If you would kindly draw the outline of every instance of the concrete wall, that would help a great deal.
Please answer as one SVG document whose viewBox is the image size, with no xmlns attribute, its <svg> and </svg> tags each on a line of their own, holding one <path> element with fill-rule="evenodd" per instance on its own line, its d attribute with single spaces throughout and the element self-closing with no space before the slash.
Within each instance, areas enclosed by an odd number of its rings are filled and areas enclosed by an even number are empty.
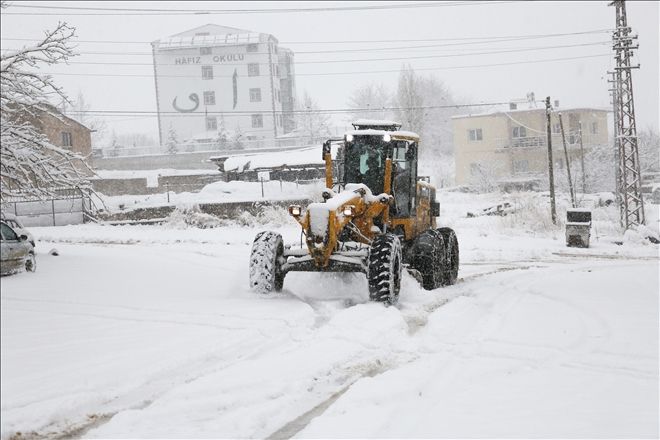
<svg viewBox="0 0 660 440">
<path fill-rule="evenodd" d="M 287 207 L 292 204 L 307 205 L 312 201 L 308 199 L 299 199 L 297 200 L 273 201 L 236 202 L 226 203 L 211 203 L 199 204 L 200 211 L 224 219 L 232 219 L 237 218 L 242 212 L 247 212 L 255 216 L 262 212 L 265 207 L 274 206 Z M 114 221 L 124 222 L 125 221 L 139 221 L 163 219 L 167 217 L 177 208 L 171 205 L 169 206 L 164 206 L 134 209 L 100 216 L 101 220 L 113 222 Z"/>
<path fill-rule="evenodd" d="M 201 190 L 205 186 L 211 183 L 224 180 L 224 176 L 219 172 L 216 174 L 194 175 L 162 176 L 158 177 L 158 185 L 154 187 L 148 186 L 147 178 L 100 179 L 96 179 L 91 182 L 94 190 L 107 196 L 126 195 L 143 195 L 163 193 L 167 191 L 172 191 L 176 193 L 187 192 L 196 192 Z"/>
<path fill-rule="evenodd" d="M 216 152 L 209 151 L 205 152 L 185 153 L 153 155 L 122 157 L 94 158 L 94 168 L 104 170 L 151 170 L 168 168 L 171 169 L 200 169 L 217 170 L 217 166 L 211 162 L 206 162 L 210 156 L 219 154 Z"/>
</svg>

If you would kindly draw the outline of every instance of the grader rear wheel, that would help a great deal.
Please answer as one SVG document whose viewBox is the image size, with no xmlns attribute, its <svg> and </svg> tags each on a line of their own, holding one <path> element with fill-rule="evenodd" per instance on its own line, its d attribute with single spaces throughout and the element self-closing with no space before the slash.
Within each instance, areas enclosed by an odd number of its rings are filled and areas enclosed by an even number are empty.
<svg viewBox="0 0 660 440">
<path fill-rule="evenodd" d="M 445 249 L 444 240 L 442 234 L 435 230 L 429 229 L 420 234 L 413 244 L 412 267 L 418 271 L 422 276 L 422 287 L 426 290 L 432 290 L 442 285 L 443 273 L 443 260 Z"/>
<path fill-rule="evenodd" d="M 459 265 L 459 249 L 457 237 L 454 231 L 450 228 L 439 228 L 438 231 L 443 237 L 445 248 L 445 257 L 443 263 L 442 285 L 452 285 L 456 283 L 458 275 Z"/>
</svg>

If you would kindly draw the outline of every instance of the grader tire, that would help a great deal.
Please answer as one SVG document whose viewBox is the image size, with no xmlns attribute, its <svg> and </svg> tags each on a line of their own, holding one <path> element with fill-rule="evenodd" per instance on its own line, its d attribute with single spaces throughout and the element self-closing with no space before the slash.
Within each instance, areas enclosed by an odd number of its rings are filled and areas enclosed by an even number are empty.
<svg viewBox="0 0 660 440">
<path fill-rule="evenodd" d="M 422 287 L 426 290 L 432 290 L 442 285 L 443 269 L 442 271 L 445 249 L 444 240 L 442 234 L 435 230 L 428 229 L 418 236 L 413 245 L 412 266 L 415 269 L 422 275 Z"/>
<path fill-rule="evenodd" d="M 369 296 L 371 301 L 382 302 L 389 305 L 397 304 L 401 284 L 402 264 L 402 251 L 399 239 L 395 234 L 384 234 L 378 236 L 373 240 L 368 259 L 368 270 L 367 275 L 369 287 Z"/>
<path fill-rule="evenodd" d="M 459 247 L 457 237 L 455 231 L 450 228 L 439 228 L 438 231 L 443 237 L 445 248 L 445 255 L 443 268 L 442 285 L 454 285 L 456 282 L 458 277 L 459 263 Z"/>
<path fill-rule="evenodd" d="M 277 233 L 268 231 L 258 233 L 253 243 L 250 259 L 249 276 L 250 287 L 259 293 L 264 294 L 281 291 L 282 289 L 285 275 L 282 271 L 284 245 L 281 235 Z"/>
</svg>

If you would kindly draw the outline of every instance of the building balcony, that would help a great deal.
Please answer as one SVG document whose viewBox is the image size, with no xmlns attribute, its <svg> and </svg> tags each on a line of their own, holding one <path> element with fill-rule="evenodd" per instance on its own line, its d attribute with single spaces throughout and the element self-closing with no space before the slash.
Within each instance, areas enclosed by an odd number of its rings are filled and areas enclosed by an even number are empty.
<svg viewBox="0 0 660 440">
<path fill-rule="evenodd" d="M 504 138 L 496 138 L 493 142 L 494 146 L 497 151 L 501 151 L 520 148 L 523 149 L 547 148 L 547 135 L 540 135 L 538 136 L 531 136 L 514 138 L 510 137 Z M 566 143 L 568 148 L 580 148 L 580 139 L 578 134 L 566 134 Z M 591 147 L 592 145 L 597 144 L 599 140 L 596 135 L 589 135 L 583 134 L 583 138 L 582 143 L 585 148 Z M 558 148 L 563 146 L 563 142 L 561 134 L 552 133 L 552 139 L 553 149 Z"/>
</svg>

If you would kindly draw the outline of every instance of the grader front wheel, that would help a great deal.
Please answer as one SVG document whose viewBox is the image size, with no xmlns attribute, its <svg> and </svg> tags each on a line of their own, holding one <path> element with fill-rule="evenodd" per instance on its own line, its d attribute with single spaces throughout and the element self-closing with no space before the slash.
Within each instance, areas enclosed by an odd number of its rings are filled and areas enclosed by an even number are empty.
<svg viewBox="0 0 660 440">
<path fill-rule="evenodd" d="M 267 231 L 258 233 L 253 243 L 250 258 L 249 277 L 250 287 L 259 293 L 266 294 L 282 290 L 285 275 L 282 270 L 283 256 L 284 247 L 281 235 L 274 232 Z"/>
<path fill-rule="evenodd" d="M 370 300 L 379 302 L 383 302 L 390 305 L 395 304 L 398 300 L 401 283 L 402 263 L 402 254 L 401 245 L 398 237 L 393 234 L 384 234 L 378 236 L 373 240 L 369 255 L 367 277 L 368 279 Z"/>
</svg>

